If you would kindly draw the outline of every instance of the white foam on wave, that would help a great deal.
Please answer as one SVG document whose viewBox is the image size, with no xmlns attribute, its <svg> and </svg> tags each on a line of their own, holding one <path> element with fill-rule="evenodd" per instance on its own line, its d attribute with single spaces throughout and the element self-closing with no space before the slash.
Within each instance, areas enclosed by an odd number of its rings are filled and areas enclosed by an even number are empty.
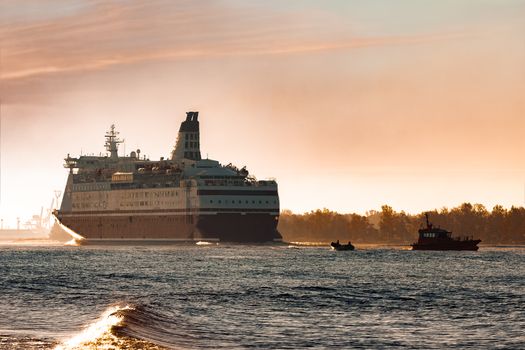
<svg viewBox="0 0 525 350">
<path fill-rule="evenodd" d="M 197 244 L 195 245 L 216 245 L 214 244 L 218 245 L 218 243 L 214 243 L 205 241 L 199 241 L 195 243 Z"/>
<path fill-rule="evenodd" d="M 131 306 L 125 305 L 127 306 L 113 306 L 104 311 L 100 318 L 88 325 L 78 334 L 67 340 L 60 345 L 56 346 L 54 350 L 97 349 L 119 349 L 115 345 L 119 343 L 119 339 L 111 333 L 112 328 L 121 324 L 124 317 L 117 312 L 124 310 L 133 310 Z"/>
<path fill-rule="evenodd" d="M 73 238 L 74 239 L 70 239 L 72 240 L 66 242 L 66 243 L 63 244 L 66 246 L 79 246 L 80 244 L 77 240 Z"/>
</svg>

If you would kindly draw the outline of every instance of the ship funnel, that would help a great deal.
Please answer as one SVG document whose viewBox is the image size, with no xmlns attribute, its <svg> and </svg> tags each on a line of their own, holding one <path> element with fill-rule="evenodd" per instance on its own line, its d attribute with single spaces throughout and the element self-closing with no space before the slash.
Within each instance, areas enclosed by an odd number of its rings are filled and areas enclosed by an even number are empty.
<svg viewBox="0 0 525 350">
<path fill-rule="evenodd" d="M 184 159 L 197 160 L 201 160 L 200 145 L 200 137 L 198 115 L 199 112 L 186 112 L 186 120 L 181 123 L 175 147 L 171 155 L 171 160 L 180 160 Z"/>
</svg>

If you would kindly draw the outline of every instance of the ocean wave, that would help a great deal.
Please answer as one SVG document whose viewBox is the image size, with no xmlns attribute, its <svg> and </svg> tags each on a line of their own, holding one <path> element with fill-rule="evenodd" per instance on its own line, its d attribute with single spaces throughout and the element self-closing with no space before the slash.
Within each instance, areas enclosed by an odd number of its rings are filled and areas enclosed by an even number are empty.
<svg viewBox="0 0 525 350">
<path fill-rule="evenodd" d="M 106 309 L 99 318 L 87 325 L 79 332 L 55 347 L 54 350 L 76 350 L 99 349 L 117 350 L 132 349 L 154 350 L 175 349 L 171 344 L 167 344 L 163 345 L 156 343 L 154 339 L 147 339 L 153 337 L 161 338 L 159 342 L 163 342 L 162 338 L 163 334 L 162 326 L 157 317 L 146 312 L 141 307 L 130 305 L 115 305 Z"/>
</svg>

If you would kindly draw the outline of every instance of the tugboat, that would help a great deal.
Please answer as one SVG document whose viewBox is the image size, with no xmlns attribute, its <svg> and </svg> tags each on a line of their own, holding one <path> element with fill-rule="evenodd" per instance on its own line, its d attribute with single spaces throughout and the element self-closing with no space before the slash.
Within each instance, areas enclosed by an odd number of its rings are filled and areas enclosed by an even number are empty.
<svg viewBox="0 0 525 350">
<path fill-rule="evenodd" d="M 348 242 L 348 244 L 340 244 L 338 239 L 337 242 L 331 242 L 331 247 L 333 250 L 342 251 L 350 250 L 354 250 L 356 248 L 350 243 L 352 242 Z"/>
<path fill-rule="evenodd" d="M 417 242 L 412 244 L 412 250 L 449 250 L 460 251 L 465 250 L 476 251 L 480 248 L 477 245 L 482 241 L 478 239 L 476 241 L 471 237 L 452 237 L 452 232 L 440 228 L 436 228 L 429 222 L 428 213 L 425 213 L 426 221 L 426 228 L 419 229 L 419 238 Z"/>
</svg>

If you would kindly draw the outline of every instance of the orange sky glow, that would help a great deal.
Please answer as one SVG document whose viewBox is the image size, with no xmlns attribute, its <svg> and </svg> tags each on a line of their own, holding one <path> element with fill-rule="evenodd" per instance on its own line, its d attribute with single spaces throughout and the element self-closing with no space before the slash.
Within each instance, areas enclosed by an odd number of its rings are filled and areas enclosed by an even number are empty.
<svg viewBox="0 0 525 350">
<path fill-rule="evenodd" d="M 494 204 L 523 206 L 525 195 L 525 1 L 356 1 L 251 1 L 229 0 L 203 2 L 187 1 L 136 1 L 116 2 L 73 0 L 27 1 L 23 7 L 15 0 L 4 0 L 0 6 L 1 189 L 0 217 L 12 224 L 17 216 L 25 218 L 49 206 L 54 190 L 63 190 L 67 172 L 61 165 L 66 154 L 103 153 L 104 133 L 113 122 L 127 142 L 120 149 L 122 155 L 138 148 L 152 159 L 170 155 L 185 111 L 200 110 L 202 154 L 226 164 L 244 165 L 259 178 L 277 178 L 282 208 L 302 212 L 324 207 L 341 212 L 365 212 L 385 204 L 411 213 L 469 202 L 484 204 L 490 210 Z"/>
</svg>

